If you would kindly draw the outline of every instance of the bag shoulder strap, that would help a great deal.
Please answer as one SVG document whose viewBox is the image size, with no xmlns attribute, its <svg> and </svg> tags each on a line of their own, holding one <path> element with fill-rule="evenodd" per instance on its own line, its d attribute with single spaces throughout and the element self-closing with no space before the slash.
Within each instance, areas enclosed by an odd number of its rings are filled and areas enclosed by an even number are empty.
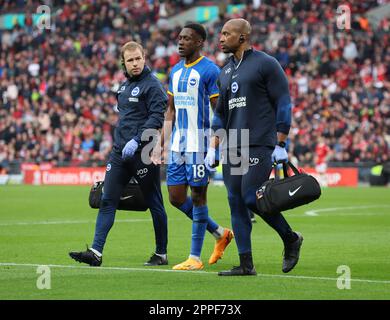
<svg viewBox="0 0 390 320">
<path fill-rule="evenodd" d="M 288 172 L 288 167 L 290 167 L 294 173 L 294 175 L 298 175 L 301 174 L 297 168 L 289 161 L 284 163 L 283 162 L 282 168 L 283 166 L 283 172 L 284 178 L 285 178 L 289 177 Z M 275 180 L 279 180 L 281 178 L 279 175 L 279 173 L 276 165 L 273 165 L 274 170 Z"/>
<path fill-rule="evenodd" d="M 298 169 L 289 161 L 287 163 L 283 163 L 283 169 L 285 178 L 286 177 L 288 177 L 288 167 L 290 167 L 294 173 L 294 175 L 299 175 L 300 173 Z"/>
</svg>

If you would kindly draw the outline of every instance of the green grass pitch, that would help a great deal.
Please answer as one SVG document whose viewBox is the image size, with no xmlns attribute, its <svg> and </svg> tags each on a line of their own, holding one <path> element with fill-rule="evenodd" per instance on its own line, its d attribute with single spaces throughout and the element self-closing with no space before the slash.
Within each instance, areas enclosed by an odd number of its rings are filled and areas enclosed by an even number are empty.
<svg viewBox="0 0 390 320">
<path fill-rule="evenodd" d="M 154 235 L 149 212 L 117 212 L 116 221 L 109 235 L 104 252 L 103 265 L 99 268 L 84 266 L 70 259 L 67 253 L 72 250 L 85 250 L 85 244 L 92 242 L 97 211 L 89 208 L 87 201 L 89 187 L 70 187 L 1 186 L 0 191 L 0 299 L 166 299 L 170 300 L 189 299 L 353 299 L 390 299 L 390 188 L 325 188 L 319 201 L 287 212 L 285 216 L 294 230 L 300 231 L 304 237 L 300 261 L 292 272 L 284 275 L 281 270 L 283 245 L 277 234 L 258 217 L 252 232 L 252 242 L 254 261 L 259 276 L 253 277 L 218 277 L 216 272 L 230 268 L 238 263 L 237 249 L 234 241 L 228 248 L 222 260 L 212 266 L 206 265 L 214 245 L 214 239 L 210 234 L 206 235 L 202 255 L 205 268 L 200 272 L 180 272 L 171 270 L 172 266 L 186 259 L 189 253 L 191 232 L 191 222 L 168 202 L 166 186 L 162 186 L 168 218 L 169 239 L 168 250 L 169 266 L 148 268 L 142 266 L 154 249 Z M 225 187 L 211 186 L 208 195 L 210 213 L 217 222 L 224 226 L 231 226 Z M 38 265 L 49 265 L 51 273 L 50 289 L 37 289 L 37 281 L 40 275 L 37 271 Z M 337 273 L 338 266 L 349 266 L 351 274 L 350 289 L 338 289 L 337 284 L 338 277 L 346 275 Z M 345 280 L 339 279 L 339 283 L 346 284 Z"/>
</svg>

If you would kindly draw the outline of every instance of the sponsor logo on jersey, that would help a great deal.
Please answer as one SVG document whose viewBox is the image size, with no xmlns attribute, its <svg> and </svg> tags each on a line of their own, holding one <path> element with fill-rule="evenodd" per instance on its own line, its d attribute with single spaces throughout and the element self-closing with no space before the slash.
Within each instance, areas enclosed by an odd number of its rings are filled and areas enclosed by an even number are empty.
<svg viewBox="0 0 390 320">
<path fill-rule="evenodd" d="M 236 108 L 246 107 L 246 97 L 240 97 L 236 98 L 233 98 L 228 101 L 229 109 L 230 110 Z"/>
</svg>

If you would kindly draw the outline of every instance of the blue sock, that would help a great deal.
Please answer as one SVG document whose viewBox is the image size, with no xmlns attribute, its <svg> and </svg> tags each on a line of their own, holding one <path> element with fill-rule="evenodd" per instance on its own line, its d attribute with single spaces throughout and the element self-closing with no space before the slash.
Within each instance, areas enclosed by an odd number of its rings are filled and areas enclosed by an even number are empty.
<svg viewBox="0 0 390 320">
<path fill-rule="evenodd" d="M 184 213 L 192 220 L 193 220 L 193 203 L 191 197 L 187 197 L 186 201 L 177 209 L 181 210 Z M 207 220 L 207 231 L 211 233 L 212 233 L 220 226 L 210 217 L 208 217 Z"/>
<path fill-rule="evenodd" d="M 193 218 L 193 203 L 191 197 L 187 197 L 185 202 L 179 207 L 177 208 L 180 210 L 184 213 L 192 220 Z"/>
<path fill-rule="evenodd" d="M 95 229 L 95 234 L 93 243 L 92 248 L 103 254 L 103 250 L 106 240 L 107 236 L 114 222 L 115 216 L 115 207 L 109 204 L 105 206 L 104 205 L 100 208 L 97 217 Z"/>
<path fill-rule="evenodd" d="M 194 217 L 192 227 L 192 234 L 191 251 L 191 255 L 200 257 L 204 239 L 207 225 L 208 210 L 208 206 L 203 206 L 197 207 L 193 206 L 193 215 Z"/>
</svg>

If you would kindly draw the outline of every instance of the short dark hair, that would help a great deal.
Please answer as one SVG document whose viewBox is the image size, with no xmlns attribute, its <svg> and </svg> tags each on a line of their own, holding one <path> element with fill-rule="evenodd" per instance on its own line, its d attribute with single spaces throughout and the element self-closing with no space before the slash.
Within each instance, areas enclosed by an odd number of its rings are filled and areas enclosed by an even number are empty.
<svg viewBox="0 0 390 320">
<path fill-rule="evenodd" d="M 202 39 L 204 42 L 207 38 L 207 33 L 205 28 L 202 24 L 198 23 L 189 23 L 185 25 L 184 28 L 189 28 L 194 30 Z"/>
</svg>

